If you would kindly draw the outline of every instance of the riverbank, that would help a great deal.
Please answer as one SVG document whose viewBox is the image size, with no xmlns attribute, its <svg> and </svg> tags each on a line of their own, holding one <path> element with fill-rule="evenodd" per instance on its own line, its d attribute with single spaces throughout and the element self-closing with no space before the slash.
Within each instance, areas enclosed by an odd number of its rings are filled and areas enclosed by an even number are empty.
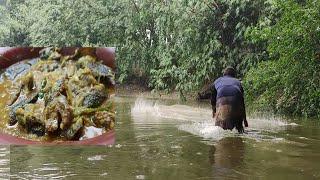
<svg viewBox="0 0 320 180">
<path fill-rule="evenodd" d="M 146 98 L 159 99 L 168 99 L 179 100 L 180 98 L 179 94 L 178 92 L 174 92 L 166 93 L 162 91 L 153 91 L 150 89 L 139 85 L 129 84 L 127 85 L 116 85 L 116 94 L 117 96 L 134 97 L 142 96 Z M 192 96 L 188 96 L 187 100 L 188 99 L 193 97 Z"/>
</svg>

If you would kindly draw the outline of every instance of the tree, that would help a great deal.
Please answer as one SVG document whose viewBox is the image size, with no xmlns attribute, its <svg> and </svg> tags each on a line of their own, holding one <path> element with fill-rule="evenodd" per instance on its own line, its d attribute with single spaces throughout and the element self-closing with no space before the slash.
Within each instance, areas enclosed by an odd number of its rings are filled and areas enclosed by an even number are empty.
<svg viewBox="0 0 320 180">
<path fill-rule="evenodd" d="M 276 4 L 283 13 L 275 25 L 256 29 L 257 37 L 262 37 L 268 40 L 268 50 L 271 56 L 271 61 L 265 62 L 260 64 L 257 69 L 253 69 L 246 75 L 245 84 L 248 93 L 247 95 L 251 102 L 261 107 L 271 107 L 273 110 L 290 114 L 302 114 L 306 116 L 320 116 L 320 74 L 319 70 L 320 66 L 320 60 L 319 56 L 320 48 L 320 0 L 311 0 L 300 2 L 291 0 L 289 1 L 280 1 Z"/>
</svg>

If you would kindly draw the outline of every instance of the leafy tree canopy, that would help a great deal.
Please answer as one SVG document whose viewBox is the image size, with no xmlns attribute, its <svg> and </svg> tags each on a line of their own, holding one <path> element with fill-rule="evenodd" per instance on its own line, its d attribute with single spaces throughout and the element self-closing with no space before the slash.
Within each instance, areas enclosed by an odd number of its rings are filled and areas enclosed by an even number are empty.
<svg viewBox="0 0 320 180">
<path fill-rule="evenodd" d="M 230 0 L 208 1 L 188 0 L 166 1 L 142 0 L 67 0 L 7 0 L 0 5 L 0 46 L 19 46 L 23 45 L 42 46 L 117 46 L 117 74 L 119 82 L 138 82 L 155 90 L 178 91 L 182 96 L 186 93 L 197 91 L 221 75 L 222 70 L 228 65 L 235 67 L 239 73 L 239 78 L 243 79 L 247 94 L 248 103 L 263 107 L 268 107 L 277 111 L 315 116 L 320 114 L 319 70 L 320 6 L 320 0 Z"/>
</svg>

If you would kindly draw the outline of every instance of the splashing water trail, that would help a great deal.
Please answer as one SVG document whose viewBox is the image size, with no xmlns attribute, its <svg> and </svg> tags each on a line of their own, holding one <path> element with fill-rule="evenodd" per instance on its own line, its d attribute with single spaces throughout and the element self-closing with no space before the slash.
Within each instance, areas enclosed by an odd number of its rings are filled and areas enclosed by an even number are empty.
<svg viewBox="0 0 320 180">
<path fill-rule="evenodd" d="M 171 123 L 175 124 L 179 130 L 185 131 L 205 139 L 214 140 L 219 140 L 225 137 L 232 136 L 238 136 L 237 130 L 230 131 L 226 131 L 219 127 L 214 125 L 214 121 L 212 118 L 212 112 L 210 108 L 203 108 L 184 105 L 164 105 L 159 103 L 159 101 L 150 100 L 140 97 L 136 99 L 136 100 L 131 110 L 131 114 L 133 118 L 135 124 L 149 124 L 162 122 Z M 262 132 L 270 132 L 274 133 L 285 129 L 290 126 L 296 126 L 297 124 L 288 122 L 280 118 L 273 117 L 271 118 L 248 118 L 249 124 L 249 128 L 246 128 L 248 133 L 241 136 L 252 139 L 272 139 L 277 138 L 266 135 Z"/>
<path fill-rule="evenodd" d="M 173 105 L 169 106 L 160 104 L 160 102 L 152 100 L 141 98 L 137 98 L 131 110 L 131 114 L 134 120 L 134 124 L 147 123 L 155 123 L 160 122 L 171 123 L 175 123 L 183 121 L 192 122 L 197 122 L 202 121 L 205 119 L 211 119 L 212 112 L 206 109 L 194 107 L 183 105 Z"/>
</svg>

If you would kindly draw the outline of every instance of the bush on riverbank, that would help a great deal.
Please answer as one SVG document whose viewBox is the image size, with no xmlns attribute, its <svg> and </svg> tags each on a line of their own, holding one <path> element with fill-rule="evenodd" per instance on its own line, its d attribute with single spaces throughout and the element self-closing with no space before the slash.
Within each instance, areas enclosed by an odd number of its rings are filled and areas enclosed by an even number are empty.
<svg viewBox="0 0 320 180">
<path fill-rule="evenodd" d="M 308 116 L 320 116 L 320 24 L 320 0 L 299 3 L 292 1 L 280 2 L 276 5 L 282 10 L 282 15 L 275 25 L 270 27 L 257 28 L 255 32 L 260 39 L 268 41 L 268 50 L 271 61 L 260 63 L 258 67 L 249 71 L 246 75 L 244 83 L 246 89 L 248 102 L 264 108 L 269 107 L 276 111 L 291 114 L 296 114 Z"/>
</svg>

